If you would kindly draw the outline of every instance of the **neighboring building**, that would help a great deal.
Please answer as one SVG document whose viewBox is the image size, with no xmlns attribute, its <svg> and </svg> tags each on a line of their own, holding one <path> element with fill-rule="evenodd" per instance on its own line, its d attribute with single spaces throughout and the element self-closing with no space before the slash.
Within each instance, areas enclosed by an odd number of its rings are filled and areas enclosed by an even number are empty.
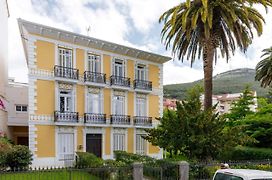
<svg viewBox="0 0 272 180">
<path fill-rule="evenodd" d="M 10 78 L 9 81 L 8 85 L 6 89 L 6 96 L 8 100 L 8 103 L 6 108 L 8 113 L 8 119 L 7 123 L 9 135 L 9 137 L 15 144 L 26 145 L 28 146 L 28 93 L 28 85 L 25 83 L 19 83 Z"/>
<path fill-rule="evenodd" d="M 7 134 L 9 137 L 7 126 L 7 112 L 6 108 L 7 104 L 6 93 L 5 89 L 8 83 L 7 81 L 8 79 L 8 70 L 7 66 L 8 56 L 8 20 L 9 14 L 8 5 L 6 0 L 0 0 L 0 41 L 1 39 L 0 48 L 0 136 L 4 135 L 2 134 Z"/>
<path fill-rule="evenodd" d="M 34 155 L 33 166 L 63 165 L 74 160 L 76 151 L 84 151 L 91 152 L 104 159 L 112 159 L 114 150 L 123 150 L 133 153 L 145 154 L 157 158 L 162 158 L 162 150 L 146 142 L 142 137 L 145 133 L 144 129 L 154 127 L 156 117 L 162 116 L 163 108 L 163 64 L 171 59 L 171 58 L 120 45 L 62 30 L 18 19 L 18 20 L 29 71 L 28 103 L 29 119 L 29 147 Z"/>
<path fill-rule="evenodd" d="M 241 97 L 242 93 L 232 93 L 234 94 L 229 94 L 213 95 L 212 98 L 213 105 L 219 104 L 217 106 L 217 111 L 221 114 L 229 113 L 231 109 L 231 106 L 233 102 L 238 100 Z M 253 100 L 254 104 L 250 106 L 251 111 L 256 112 L 257 108 L 257 94 L 255 90 L 252 94 L 253 94 L 254 98 Z M 201 99 L 201 101 L 204 102 L 204 97 L 202 94 Z"/>
<path fill-rule="evenodd" d="M 175 110 L 176 110 L 176 104 L 177 100 L 176 99 L 172 99 L 164 98 L 163 101 L 163 105 L 164 109 Z"/>
</svg>

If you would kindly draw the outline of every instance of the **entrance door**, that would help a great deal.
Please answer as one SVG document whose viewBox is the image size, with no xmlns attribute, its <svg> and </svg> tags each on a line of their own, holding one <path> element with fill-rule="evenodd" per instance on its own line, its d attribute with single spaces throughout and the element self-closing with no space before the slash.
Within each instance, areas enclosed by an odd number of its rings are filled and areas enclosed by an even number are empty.
<svg viewBox="0 0 272 180">
<path fill-rule="evenodd" d="M 18 138 L 17 136 L 17 145 L 23 145 L 28 146 L 28 137 L 23 137 L 19 136 Z"/>
<path fill-rule="evenodd" d="M 102 134 L 86 134 L 86 152 L 92 153 L 98 157 L 102 158 Z"/>
</svg>

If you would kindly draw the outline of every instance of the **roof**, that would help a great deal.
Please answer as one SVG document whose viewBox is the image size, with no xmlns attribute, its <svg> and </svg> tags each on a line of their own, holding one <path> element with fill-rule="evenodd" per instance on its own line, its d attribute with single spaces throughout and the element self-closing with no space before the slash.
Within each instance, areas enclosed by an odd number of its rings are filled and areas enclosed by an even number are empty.
<svg viewBox="0 0 272 180">
<path fill-rule="evenodd" d="M 172 59 L 171 57 L 164 56 L 157 54 L 149 52 L 118 44 L 102 40 L 87 36 L 55 28 L 24 20 L 19 18 L 18 21 L 20 31 L 24 47 L 25 54 L 27 59 L 26 43 L 27 39 L 26 38 L 28 33 L 38 35 L 49 38 L 67 42 L 74 44 L 77 44 L 83 46 L 101 50 L 123 55 L 128 56 L 134 58 L 150 61 L 161 64 L 166 62 Z"/>
<path fill-rule="evenodd" d="M 241 176 L 247 177 L 251 179 L 256 178 L 272 178 L 272 172 L 258 170 L 246 169 L 224 169 L 216 171 L 219 172 L 229 174 Z"/>
</svg>

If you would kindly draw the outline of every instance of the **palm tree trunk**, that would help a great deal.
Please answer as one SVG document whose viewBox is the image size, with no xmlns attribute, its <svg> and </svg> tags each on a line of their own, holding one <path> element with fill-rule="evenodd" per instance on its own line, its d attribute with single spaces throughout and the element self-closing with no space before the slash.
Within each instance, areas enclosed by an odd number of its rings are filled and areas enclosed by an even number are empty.
<svg viewBox="0 0 272 180">
<path fill-rule="evenodd" d="M 212 101 L 213 83 L 212 79 L 213 75 L 213 67 L 214 49 L 212 48 L 210 48 L 206 46 L 203 52 L 203 60 L 204 78 L 204 110 L 207 110 L 211 108 L 212 106 Z"/>
</svg>

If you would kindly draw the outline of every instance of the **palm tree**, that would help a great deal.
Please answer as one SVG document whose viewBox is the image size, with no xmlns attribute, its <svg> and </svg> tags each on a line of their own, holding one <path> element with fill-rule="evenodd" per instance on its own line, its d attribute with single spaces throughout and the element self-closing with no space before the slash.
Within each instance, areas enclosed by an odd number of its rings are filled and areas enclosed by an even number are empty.
<svg viewBox="0 0 272 180">
<path fill-rule="evenodd" d="M 264 87 L 266 87 L 272 85 L 272 47 L 265 49 L 262 51 L 263 53 L 261 57 L 261 58 L 265 57 L 256 65 L 256 74 L 255 79 L 261 82 L 261 86 Z"/>
<path fill-rule="evenodd" d="M 252 42 L 253 36 L 253 30 L 256 30 L 258 36 L 262 35 L 264 18 L 253 6 L 255 4 L 261 4 L 266 8 L 272 5 L 272 0 L 190 0 L 186 0 L 186 1 L 170 9 L 161 15 L 159 22 L 163 22 L 164 26 L 161 32 L 162 40 L 167 49 L 172 46 L 171 50 L 174 55 L 183 62 L 184 58 L 191 61 L 191 67 L 196 59 L 203 58 L 204 80 L 204 109 L 208 109 L 212 107 L 212 88 L 213 64 L 217 59 L 217 54 L 221 52 L 221 56 L 226 58 L 227 62 L 229 59 L 231 54 L 234 54 L 236 47 L 239 47 L 242 52 L 246 51 L 248 47 Z"/>
</svg>

